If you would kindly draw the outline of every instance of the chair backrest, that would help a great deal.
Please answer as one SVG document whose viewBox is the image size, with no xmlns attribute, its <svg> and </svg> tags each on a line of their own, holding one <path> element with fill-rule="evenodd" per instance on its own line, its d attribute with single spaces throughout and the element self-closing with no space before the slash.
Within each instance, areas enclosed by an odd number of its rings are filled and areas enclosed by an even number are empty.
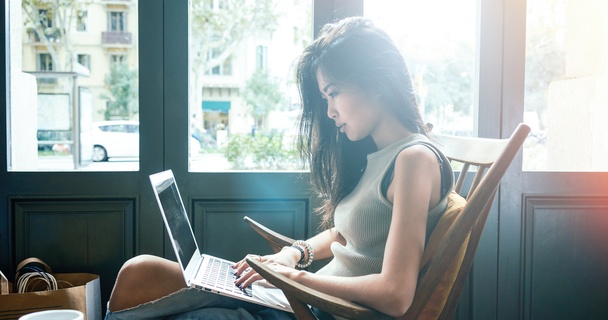
<svg viewBox="0 0 608 320">
<path fill-rule="evenodd" d="M 267 242 L 271 249 L 275 253 L 280 252 L 282 248 L 286 246 L 290 246 L 295 240 L 289 237 L 283 235 L 268 228 L 256 221 L 246 216 L 245 215 L 244 219 L 252 229 L 264 238 Z"/>
<path fill-rule="evenodd" d="M 421 264 L 421 268 L 416 291 L 412 305 L 401 319 L 452 319 L 472 264 L 479 241 L 501 179 L 529 133 L 530 129 L 526 124 L 520 124 L 509 139 L 491 139 L 471 137 L 461 137 L 442 135 L 432 135 L 431 139 L 442 152 L 453 162 L 462 163 L 462 169 L 455 186 L 455 190 L 449 198 L 448 207 L 432 232 L 426 245 Z M 465 196 L 466 200 L 457 194 L 462 192 L 467 174 L 472 167 L 477 167 L 471 186 Z"/>
</svg>

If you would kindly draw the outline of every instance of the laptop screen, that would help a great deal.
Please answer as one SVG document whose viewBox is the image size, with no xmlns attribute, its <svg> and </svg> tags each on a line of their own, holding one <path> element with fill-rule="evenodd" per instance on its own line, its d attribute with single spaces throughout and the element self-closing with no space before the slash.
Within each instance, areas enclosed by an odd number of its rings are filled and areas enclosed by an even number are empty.
<svg viewBox="0 0 608 320">
<path fill-rule="evenodd" d="M 187 265 L 197 248 L 184 207 L 181 200 L 175 181 L 172 178 L 168 186 L 156 186 L 160 202 L 170 229 L 169 234 L 172 238 L 174 246 L 179 255 L 178 259 L 183 269 Z M 164 188 L 163 190 L 158 190 Z"/>
</svg>

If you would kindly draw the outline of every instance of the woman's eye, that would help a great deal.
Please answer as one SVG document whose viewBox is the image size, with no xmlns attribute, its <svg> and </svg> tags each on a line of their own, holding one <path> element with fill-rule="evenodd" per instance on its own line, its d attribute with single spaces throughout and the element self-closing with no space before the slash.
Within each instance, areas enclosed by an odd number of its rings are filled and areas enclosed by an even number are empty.
<svg viewBox="0 0 608 320">
<path fill-rule="evenodd" d="M 338 94 L 334 92 L 330 93 L 327 95 L 332 98 L 333 98 Z"/>
</svg>

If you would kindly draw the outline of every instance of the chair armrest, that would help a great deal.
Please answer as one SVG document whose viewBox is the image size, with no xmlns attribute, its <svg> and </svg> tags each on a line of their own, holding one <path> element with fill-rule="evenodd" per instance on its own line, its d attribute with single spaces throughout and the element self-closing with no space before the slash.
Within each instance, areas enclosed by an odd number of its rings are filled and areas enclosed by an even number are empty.
<svg viewBox="0 0 608 320">
<path fill-rule="evenodd" d="M 301 319 L 297 311 L 302 306 L 295 306 L 294 303 L 298 303 L 308 308 L 306 305 L 310 305 L 330 314 L 351 319 L 394 319 L 386 315 L 377 311 L 353 302 L 339 298 L 323 293 L 300 284 L 270 269 L 257 260 L 246 259 L 249 265 L 265 279 L 272 284 L 282 290 L 290 302 L 299 319 Z"/>
<path fill-rule="evenodd" d="M 272 249 L 275 253 L 281 250 L 283 247 L 292 245 L 295 240 L 285 236 L 270 229 L 257 222 L 249 217 L 245 216 L 244 219 L 249 225 L 249 226 L 264 238 L 266 239 Z"/>
</svg>

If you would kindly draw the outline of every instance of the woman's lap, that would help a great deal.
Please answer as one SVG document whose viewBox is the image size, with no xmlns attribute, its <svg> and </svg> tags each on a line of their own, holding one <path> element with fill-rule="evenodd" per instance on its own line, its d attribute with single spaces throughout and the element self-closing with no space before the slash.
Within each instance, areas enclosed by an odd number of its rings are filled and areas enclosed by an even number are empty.
<svg viewBox="0 0 608 320">
<path fill-rule="evenodd" d="M 146 303 L 133 308 L 114 312 L 107 312 L 105 320 L 151 319 L 189 320 L 218 319 L 216 320 L 228 319 L 232 320 L 285 319 L 293 319 L 291 315 L 287 313 L 242 301 L 199 290 L 186 288 L 172 294 L 151 302 Z"/>
</svg>

